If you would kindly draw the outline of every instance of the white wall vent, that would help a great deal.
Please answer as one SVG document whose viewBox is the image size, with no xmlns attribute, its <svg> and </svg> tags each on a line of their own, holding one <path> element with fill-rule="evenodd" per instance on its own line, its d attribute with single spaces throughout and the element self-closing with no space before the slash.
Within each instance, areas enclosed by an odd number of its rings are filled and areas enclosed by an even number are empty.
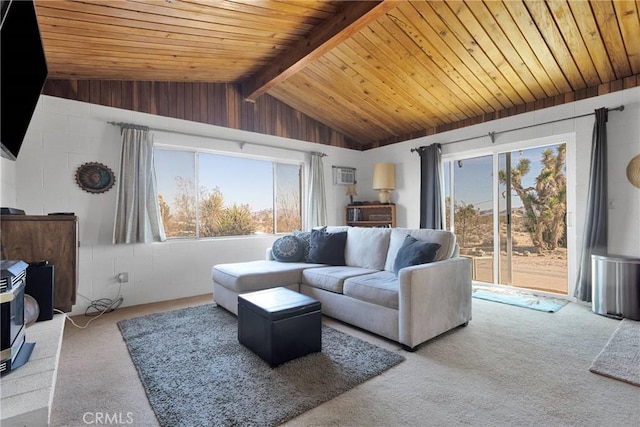
<svg viewBox="0 0 640 427">
<path fill-rule="evenodd" d="M 334 178 L 334 185 L 353 185 L 356 183 L 355 174 L 356 170 L 355 168 L 347 167 L 333 166 Z"/>
</svg>

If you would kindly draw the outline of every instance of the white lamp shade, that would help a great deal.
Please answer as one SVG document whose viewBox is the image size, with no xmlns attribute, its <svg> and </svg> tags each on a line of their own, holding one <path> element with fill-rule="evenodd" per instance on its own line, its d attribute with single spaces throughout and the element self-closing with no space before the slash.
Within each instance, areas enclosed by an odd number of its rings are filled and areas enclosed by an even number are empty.
<svg viewBox="0 0 640 427">
<path fill-rule="evenodd" d="M 376 163 L 374 169 L 373 180 L 373 184 L 372 188 L 378 190 L 391 190 L 395 189 L 395 163 Z"/>
</svg>

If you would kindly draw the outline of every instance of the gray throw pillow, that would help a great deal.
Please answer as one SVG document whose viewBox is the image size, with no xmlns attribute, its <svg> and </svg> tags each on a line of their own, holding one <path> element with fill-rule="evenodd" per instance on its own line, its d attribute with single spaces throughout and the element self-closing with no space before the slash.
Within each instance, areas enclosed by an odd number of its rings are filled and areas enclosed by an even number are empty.
<svg viewBox="0 0 640 427">
<path fill-rule="evenodd" d="M 291 235 L 287 235 L 279 238 L 272 244 L 272 253 L 275 260 L 281 262 L 298 262 L 303 260 L 305 243 L 298 237 Z"/>
<path fill-rule="evenodd" d="M 347 232 L 328 233 L 323 230 L 311 230 L 310 241 L 309 262 L 341 266 L 345 266 L 345 257 L 344 255 L 347 237 Z"/>
<path fill-rule="evenodd" d="M 397 254 L 394 265 L 394 271 L 397 276 L 399 272 L 402 268 L 410 266 L 433 262 L 435 260 L 437 250 L 442 246 L 439 244 L 420 241 L 410 235 L 407 235 L 404 240 L 403 244 Z"/>
</svg>

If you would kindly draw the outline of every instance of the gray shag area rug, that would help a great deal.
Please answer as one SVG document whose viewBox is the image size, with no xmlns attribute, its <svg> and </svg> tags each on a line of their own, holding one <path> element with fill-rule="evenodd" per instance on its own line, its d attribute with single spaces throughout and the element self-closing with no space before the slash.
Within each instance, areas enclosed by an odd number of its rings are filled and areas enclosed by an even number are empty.
<svg viewBox="0 0 640 427">
<path fill-rule="evenodd" d="M 163 426 L 270 426 L 278 425 L 335 397 L 405 360 L 403 356 L 323 325 L 322 336 L 322 352 L 309 355 L 273 368 L 237 341 L 237 318 L 214 303 L 119 321 L 118 325 L 159 423 Z"/>
<path fill-rule="evenodd" d="M 635 385 L 640 387 L 640 321 L 636 321 L 624 318 L 603 349 L 592 363 L 589 371 Z"/>
</svg>

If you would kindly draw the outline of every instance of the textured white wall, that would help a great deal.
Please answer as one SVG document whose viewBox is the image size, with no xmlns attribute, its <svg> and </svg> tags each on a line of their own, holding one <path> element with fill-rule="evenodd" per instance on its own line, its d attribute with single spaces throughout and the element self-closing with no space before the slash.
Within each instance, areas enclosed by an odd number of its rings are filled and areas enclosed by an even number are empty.
<svg viewBox="0 0 640 427">
<path fill-rule="evenodd" d="M 15 207 L 16 200 L 15 185 L 15 162 L 4 158 L 5 157 L 0 157 L 0 206 L 5 207 Z"/>
</svg>

